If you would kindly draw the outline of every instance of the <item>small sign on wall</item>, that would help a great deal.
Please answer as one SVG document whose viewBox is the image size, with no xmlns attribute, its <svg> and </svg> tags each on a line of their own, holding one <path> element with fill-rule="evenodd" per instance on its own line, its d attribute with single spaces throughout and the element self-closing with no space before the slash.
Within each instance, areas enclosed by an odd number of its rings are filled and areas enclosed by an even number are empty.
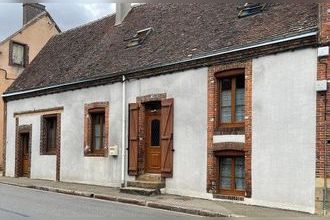
<svg viewBox="0 0 330 220">
<path fill-rule="evenodd" d="M 318 57 L 324 57 L 329 56 L 329 47 L 327 46 L 323 47 L 319 47 L 318 50 Z"/>
<path fill-rule="evenodd" d="M 317 92 L 322 92 L 327 91 L 327 80 L 317 80 L 315 84 L 316 93 Z"/>
<path fill-rule="evenodd" d="M 108 150 L 109 150 L 108 153 L 109 151 L 109 156 L 118 156 L 119 152 L 118 153 L 119 149 L 118 151 L 118 145 L 112 145 L 114 146 L 110 146 Z"/>
</svg>

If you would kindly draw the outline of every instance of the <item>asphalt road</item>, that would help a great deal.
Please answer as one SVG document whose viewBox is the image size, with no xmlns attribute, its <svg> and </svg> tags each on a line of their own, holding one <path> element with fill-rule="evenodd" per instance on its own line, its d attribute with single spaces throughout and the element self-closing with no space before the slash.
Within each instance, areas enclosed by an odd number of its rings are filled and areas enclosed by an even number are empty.
<svg viewBox="0 0 330 220">
<path fill-rule="evenodd" d="M 28 217 L 44 219 L 64 217 L 78 219 L 84 218 L 89 219 L 95 218 L 118 219 L 157 219 L 157 220 L 178 218 L 179 219 L 192 219 L 192 216 L 174 212 L 165 211 L 119 203 L 98 200 L 48 192 L 34 190 L 5 185 L 0 184 L 0 220 L 13 219 L 25 219 Z"/>
</svg>

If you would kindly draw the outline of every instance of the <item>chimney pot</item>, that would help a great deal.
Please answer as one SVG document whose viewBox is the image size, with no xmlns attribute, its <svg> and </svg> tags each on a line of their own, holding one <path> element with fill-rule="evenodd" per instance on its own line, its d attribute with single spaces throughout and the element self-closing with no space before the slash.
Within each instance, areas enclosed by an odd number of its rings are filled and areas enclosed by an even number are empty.
<svg viewBox="0 0 330 220">
<path fill-rule="evenodd" d="M 23 25 L 24 25 L 42 13 L 46 11 L 46 7 L 44 5 L 37 3 L 24 3 L 23 6 Z"/>
<path fill-rule="evenodd" d="M 131 3 L 117 3 L 116 6 L 116 21 L 115 25 L 119 25 L 123 22 L 125 18 L 128 14 L 131 9 Z"/>
</svg>

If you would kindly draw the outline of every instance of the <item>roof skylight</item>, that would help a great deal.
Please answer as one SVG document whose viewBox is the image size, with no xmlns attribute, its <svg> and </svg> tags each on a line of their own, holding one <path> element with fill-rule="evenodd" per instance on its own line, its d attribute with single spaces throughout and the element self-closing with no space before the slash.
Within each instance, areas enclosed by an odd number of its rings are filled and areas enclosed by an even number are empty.
<svg viewBox="0 0 330 220">
<path fill-rule="evenodd" d="M 265 8 L 267 4 L 268 3 L 246 3 L 243 7 L 239 7 L 238 10 L 240 10 L 238 17 L 241 18 L 257 14 L 262 12 Z"/>
<path fill-rule="evenodd" d="M 126 40 L 124 40 L 128 42 L 127 44 L 127 48 L 129 48 L 137 46 L 142 45 L 144 41 L 145 41 L 148 36 L 153 30 L 152 28 L 147 28 L 136 32 L 136 34 L 131 38 Z"/>
</svg>

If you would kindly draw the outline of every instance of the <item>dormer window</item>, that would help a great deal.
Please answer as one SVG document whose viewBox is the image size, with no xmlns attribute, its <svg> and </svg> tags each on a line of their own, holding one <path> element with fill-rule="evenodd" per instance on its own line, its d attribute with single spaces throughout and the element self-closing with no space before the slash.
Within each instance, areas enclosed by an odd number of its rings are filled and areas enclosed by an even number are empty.
<svg viewBox="0 0 330 220">
<path fill-rule="evenodd" d="M 238 10 L 240 11 L 238 17 L 241 18 L 257 14 L 262 12 L 265 8 L 267 4 L 265 3 L 246 3 L 243 7 L 239 7 Z"/>
<path fill-rule="evenodd" d="M 143 43 L 151 32 L 152 32 L 153 29 L 152 28 L 149 28 L 145 29 L 138 31 L 137 32 L 132 38 L 126 40 L 124 40 L 128 42 L 127 44 L 127 48 L 129 48 L 137 46 L 144 44 Z"/>
<path fill-rule="evenodd" d="M 28 46 L 26 45 L 14 42 L 11 42 L 10 44 L 9 57 L 9 64 L 12 65 L 16 66 L 25 67 L 28 63 Z"/>
</svg>

